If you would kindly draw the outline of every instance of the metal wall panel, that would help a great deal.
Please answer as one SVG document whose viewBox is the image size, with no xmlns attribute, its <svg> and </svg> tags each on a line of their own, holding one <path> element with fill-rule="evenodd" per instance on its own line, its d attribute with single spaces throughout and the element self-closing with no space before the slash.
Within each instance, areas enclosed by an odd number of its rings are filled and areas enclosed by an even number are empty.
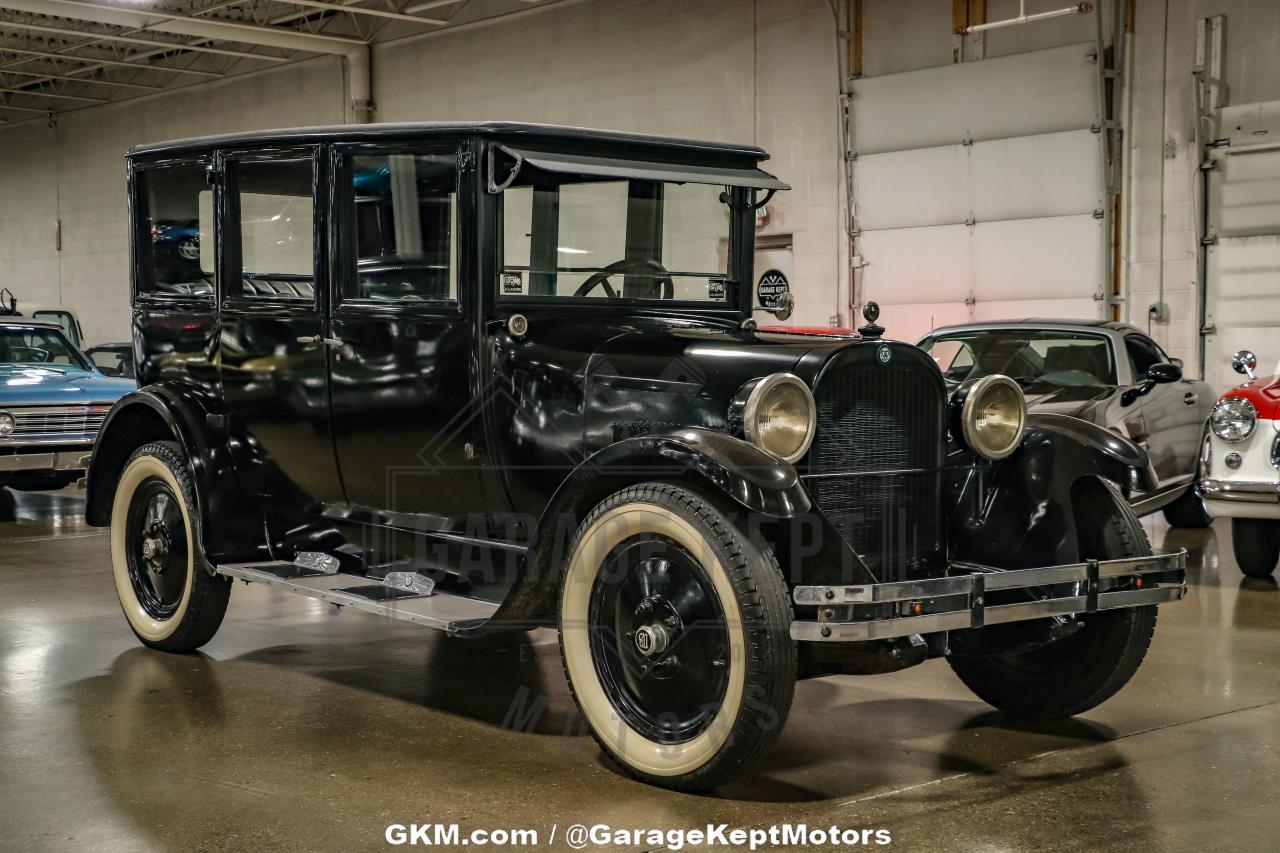
<svg viewBox="0 0 1280 853">
<path fill-rule="evenodd" d="M 861 237 L 861 249 L 869 265 L 863 271 L 863 299 L 879 301 L 890 337 L 913 340 L 936 325 L 1015 316 L 1101 317 L 1102 303 L 1095 298 L 1105 243 L 1102 222 L 1089 214 L 966 224 L 865 231 Z"/>
<path fill-rule="evenodd" d="M 1205 378 L 1217 392 L 1239 383 L 1241 377 L 1230 369 L 1230 355 L 1241 348 L 1256 352 L 1261 373 L 1280 372 L 1280 145 L 1248 144 L 1256 139 L 1273 137 L 1280 122 L 1280 101 L 1226 108 L 1222 112 L 1222 127 L 1232 145 L 1210 151 L 1216 167 L 1208 173 L 1208 225 L 1217 242 L 1206 247 L 1205 328 L 1211 330 L 1204 335 Z"/>
<path fill-rule="evenodd" d="M 852 81 L 854 147 L 860 156 L 898 150 L 956 144 L 967 140 L 980 141 L 1086 128 L 1100 123 L 1097 75 L 1093 44 L 1088 43 Z"/>
<path fill-rule="evenodd" d="M 862 156 L 854 162 L 859 226 L 864 230 L 949 224 L 1090 213 L 1102 207 L 1099 136 L 1087 129 L 957 145 L 915 149 Z"/>
</svg>

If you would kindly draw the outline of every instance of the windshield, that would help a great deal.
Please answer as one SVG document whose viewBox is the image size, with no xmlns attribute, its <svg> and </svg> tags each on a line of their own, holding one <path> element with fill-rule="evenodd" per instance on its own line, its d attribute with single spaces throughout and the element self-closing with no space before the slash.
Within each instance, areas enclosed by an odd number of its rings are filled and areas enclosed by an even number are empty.
<svg viewBox="0 0 1280 853">
<path fill-rule="evenodd" d="M 1065 331 L 1011 329 L 1005 330 L 960 332 L 926 339 L 920 347 L 933 356 L 949 382 L 957 382 L 993 374 L 1004 374 L 1024 384 L 1038 383 L 1063 386 L 1089 386 L 1112 385 L 1116 384 L 1116 373 L 1110 345 L 1106 336 Z"/>
<path fill-rule="evenodd" d="M 41 366 L 55 368 L 60 365 L 81 369 L 89 369 L 82 356 L 58 330 L 35 327 L 0 327 L 0 365 Z"/>
<path fill-rule="evenodd" d="M 608 180 L 544 173 L 531 169 L 521 172 L 521 180 L 502 192 L 503 263 L 499 283 L 500 298 L 563 298 L 671 300 L 737 306 L 737 284 L 731 281 L 729 262 L 732 214 L 728 194 L 721 186 L 637 180 Z"/>
</svg>

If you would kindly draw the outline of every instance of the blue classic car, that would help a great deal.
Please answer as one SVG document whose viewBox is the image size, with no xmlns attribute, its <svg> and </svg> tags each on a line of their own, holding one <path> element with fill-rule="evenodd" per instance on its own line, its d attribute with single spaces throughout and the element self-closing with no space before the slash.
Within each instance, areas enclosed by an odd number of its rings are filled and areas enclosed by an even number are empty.
<svg viewBox="0 0 1280 853">
<path fill-rule="evenodd" d="M 105 377 L 68 339 L 57 324 L 15 318 L 0 320 L 0 484 L 27 490 L 58 489 L 81 477 L 102 422 L 115 400 L 137 387 L 132 379 Z"/>
</svg>

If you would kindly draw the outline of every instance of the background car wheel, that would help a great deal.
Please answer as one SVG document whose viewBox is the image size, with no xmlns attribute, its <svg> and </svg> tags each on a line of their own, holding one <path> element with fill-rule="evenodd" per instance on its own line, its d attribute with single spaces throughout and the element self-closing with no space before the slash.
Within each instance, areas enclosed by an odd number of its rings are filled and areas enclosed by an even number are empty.
<svg viewBox="0 0 1280 853">
<path fill-rule="evenodd" d="M 1146 654 L 1157 622 L 1155 605 L 1081 615 L 1082 627 L 1072 635 L 1024 653 L 978 657 L 948 657 L 948 662 L 966 686 L 987 703 L 1015 715 L 1045 718 L 1061 718 L 1081 713 L 1106 701 L 1130 680 Z M 1141 524 L 1127 503 L 1108 486 L 1090 492 L 1077 508 L 1082 559 L 1107 559 L 1149 555 L 1153 552 Z"/>
<path fill-rule="evenodd" d="M 1206 510 L 1202 500 L 1193 487 L 1188 489 L 1175 501 L 1164 508 L 1163 513 L 1166 520 L 1171 526 L 1177 527 L 1202 529 L 1211 526 L 1213 519 Z"/>
<path fill-rule="evenodd" d="M 1255 578 L 1264 578 L 1273 574 L 1280 558 L 1280 521 L 1266 519 L 1232 518 L 1233 551 L 1237 562 L 1243 574 Z"/>
<path fill-rule="evenodd" d="M 118 596 L 129 625 L 141 642 L 152 648 L 176 652 L 192 651 L 206 643 L 216 632 L 224 616 L 230 592 L 230 579 L 210 574 L 197 545 L 194 491 L 181 449 L 173 442 L 152 442 L 141 447 L 130 456 L 117 485 L 111 515 L 112 566 Z"/>
<path fill-rule="evenodd" d="M 560 611 L 562 660 L 574 697 L 597 742 L 627 773 L 652 784 L 680 790 L 706 790 L 726 783 L 747 769 L 777 738 L 791 705 L 796 676 L 796 651 L 789 634 L 792 613 L 788 593 L 773 552 L 753 542 L 713 505 L 685 487 L 649 482 L 625 489 L 602 501 L 579 527 L 563 572 Z"/>
</svg>

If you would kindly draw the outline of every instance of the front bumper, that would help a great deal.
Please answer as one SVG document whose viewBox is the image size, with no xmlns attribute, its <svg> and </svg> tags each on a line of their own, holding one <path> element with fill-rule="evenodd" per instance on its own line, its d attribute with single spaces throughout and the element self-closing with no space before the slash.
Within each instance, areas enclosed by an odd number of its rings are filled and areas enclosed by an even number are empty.
<svg viewBox="0 0 1280 853">
<path fill-rule="evenodd" d="M 0 472 L 29 471 L 33 470 L 50 471 L 64 471 L 87 470 L 91 454 L 87 450 L 23 452 L 27 449 L 20 449 L 15 455 L 0 455 Z"/>
<path fill-rule="evenodd" d="M 1186 550 L 1143 557 L 1086 561 L 1081 563 L 1026 569 L 1004 570 L 967 563 L 952 563 L 950 576 L 922 580 L 847 586 L 798 586 L 792 594 L 798 608 L 816 608 L 816 619 L 799 619 L 791 623 L 791 637 L 798 641 L 833 642 L 861 642 L 964 629 L 1044 618 L 1158 604 L 1179 600 L 1185 596 Z"/>
</svg>

